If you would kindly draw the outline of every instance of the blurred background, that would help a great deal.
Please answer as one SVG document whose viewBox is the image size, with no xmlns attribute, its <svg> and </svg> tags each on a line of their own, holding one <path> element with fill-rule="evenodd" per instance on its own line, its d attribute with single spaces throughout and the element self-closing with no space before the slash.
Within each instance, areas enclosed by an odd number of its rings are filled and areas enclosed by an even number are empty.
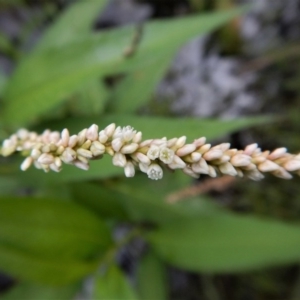
<svg viewBox="0 0 300 300">
<path fill-rule="evenodd" d="M 239 4 L 251 3 L 253 6 L 249 13 L 237 18 L 213 33 L 192 40 L 181 48 L 146 103 L 139 110 L 140 115 L 172 116 L 215 117 L 223 119 L 260 115 L 276 115 L 276 122 L 253 129 L 242 130 L 226 137 L 233 147 L 242 148 L 251 143 L 256 142 L 264 149 L 271 149 L 285 145 L 293 154 L 300 150 L 300 121 L 300 0 L 263 0 L 245 1 L 223 0 L 110 0 L 105 8 L 96 18 L 92 30 L 99 31 L 134 23 L 141 24 L 148 20 L 167 18 L 173 19 L 208 11 L 219 11 L 234 7 Z M 184 272 L 171 267 L 168 272 L 171 291 L 170 299 L 260 300 L 300 300 L 300 265 L 290 265 L 283 267 L 237 275 L 230 274 L 213 276 Z M 5 83 L 19 61 L 34 48 L 47 29 L 75 0 L 0 0 L 0 86 Z M 242 213 L 252 212 L 259 216 L 270 216 L 290 222 L 298 222 L 300 215 L 300 205 L 299 180 L 288 181 L 267 177 L 263 182 L 233 181 L 217 190 L 213 185 L 205 191 L 214 197 L 215 201 L 232 210 Z M 67 105 L 55 110 L 57 117 L 63 119 L 71 112 L 80 115 L 81 109 L 74 97 L 68 100 Z M 129 270 L 135 262 L 136 245 L 124 252 L 121 260 L 124 268 Z M 0 273 L 0 293 L 8 290 L 15 283 L 14 279 Z M 119 77 L 106 77 L 105 82 L 106 89 L 113 90 Z"/>
</svg>

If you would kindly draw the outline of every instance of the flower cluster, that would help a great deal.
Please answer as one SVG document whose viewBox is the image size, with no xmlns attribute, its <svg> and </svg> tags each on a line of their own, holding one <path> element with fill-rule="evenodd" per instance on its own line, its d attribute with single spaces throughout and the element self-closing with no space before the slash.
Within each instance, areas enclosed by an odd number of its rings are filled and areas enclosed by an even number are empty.
<svg viewBox="0 0 300 300">
<path fill-rule="evenodd" d="M 286 148 L 279 148 L 273 151 L 261 151 L 257 144 L 251 144 L 243 150 L 230 149 L 230 143 L 223 143 L 213 147 L 206 143 L 206 138 L 202 137 L 191 143 L 186 143 L 186 136 L 170 139 L 165 138 L 157 139 L 142 140 L 142 133 L 135 130 L 131 126 L 121 127 L 111 124 L 99 132 L 98 126 L 94 124 L 87 129 L 83 129 L 76 135 L 70 135 L 66 128 L 61 132 L 46 130 L 40 135 L 36 133 L 21 129 L 3 142 L 0 154 L 7 157 L 15 152 L 20 152 L 26 157 L 21 166 L 21 170 L 25 171 L 33 164 L 37 169 L 42 169 L 46 172 L 51 171 L 60 172 L 63 163 L 73 165 L 84 170 L 88 170 L 90 160 L 99 159 L 105 154 L 112 156 L 113 165 L 124 168 L 125 177 L 134 177 L 136 168 L 145 173 L 150 179 L 157 180 L 163 178 L 163 169 L 180 169 L 186 174 L 197 179 L 202 174 L 206 174 L 212 177 L 223 175 L 228 175 L 242 177 L 244 176 L 254 180 L 259 180 L 264 177 L 263 173 L 268 172 L 280 178 L 287 179 L 293 178 L 291 173 L 295 173 L 300 176 L 300 154 L 296 155 L 288 153 Z"/>
</svg>

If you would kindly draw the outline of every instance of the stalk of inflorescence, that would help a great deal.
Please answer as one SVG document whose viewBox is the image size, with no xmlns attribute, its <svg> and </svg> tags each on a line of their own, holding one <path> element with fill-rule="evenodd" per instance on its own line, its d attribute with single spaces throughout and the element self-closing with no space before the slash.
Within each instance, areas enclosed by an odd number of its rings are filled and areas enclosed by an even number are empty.
<svg viewBox="0 0 300 300">
<path fill-rule="evenodd" d="M 134 130 L 131 126 L 117 127 L 114 123 L 99 131 L 98 126 L 94 124 L 74 135 L 70 135 L 68 129 L 61 130 L 62 132 L 46 130 L 40 135 L 35 132 L 31 132 L 25 129 L 21 129 L 4 141 L 0 153 L 3 157 L 9 156 L 17 152 L 26 157 L 20 167 L 23 172 L 32 165 L 46 172 L 52 171 L 60 172 L 64 163 L 88 171 L 90 162 L 96 159 L 100 159 L 105 155 L 110 155 L 114 166 L 124 168 L 125 177 L 133 177 L 137 170 L 147 174 L 150 179 L 157 180 L 162 178 L 165 170 L 179 170 L 194 178 L 199 178 L 202 173 L 214 177 L 225 175 L 247 177 L 253 180 L 260 180 L 264 178 L 264 173 L 270 173 L 275 176 L 284 179 L 291 179 L 293 173 L 300 176 L 300 154 L 288 154 L 286 147 L 278 148 L 273 151 L 262 151 L 257 144 L 248 145 L 244 150 L 232 149 L 229 143 L 224 143 L 214 146 L 207 143 L 205 137 L 196 138 L 192 143 L 187 143 L 186 136 L 170 139 L 164 138 L 142 140 L 142 132 Z"/>
</svg>

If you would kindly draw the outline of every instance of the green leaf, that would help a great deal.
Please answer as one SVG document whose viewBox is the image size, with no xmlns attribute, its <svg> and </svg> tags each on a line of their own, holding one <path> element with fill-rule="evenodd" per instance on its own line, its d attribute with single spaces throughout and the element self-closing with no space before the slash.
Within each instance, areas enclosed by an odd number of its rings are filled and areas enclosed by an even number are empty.
<svg viewBox="0 0 300 300">
<path fill-rule="evenodd" d="M 112 112 L 127 113 L 131 113 L 135 111 L 149 99 L 155 88 L 159 82 L 165 74 L 170 64 L 172 57 L 164 55 L 163 56 L 155 55 L 154 53 L 152 61 L 149 60 L 149 64 L 140 69 L 135 70 L 129 74 L 117 85 L 115 90 L 113 94 L 113 98 L 110 107 Z"/>
<path fill-rule="evenodd" d="M 107 271 L 104 275 L 99 275 L 96 277 L 95 284 L 93 299 L 106 300 L 114 300 L 118 299 L 127 300 L 133 300 L 137 299 L 135 292 L 125 276 L 122 272 L 116 265 L 111 265 Z"/>
<path fill-rule="evenodd" d="M 172 223 L 165 224 L 159 229 L 148 236 L 149 241 L 154 249 L 160 257 L 170 264 L 183 269 L 199 272 L 234 272 L 247 271 L 259 268 L 283 264 L 296 262 L 300 260 L 300 255 L 299 251 L 300 243 L 300 227 L 289 225 L 276 221 L 264 220 L 252 217 L 243 217 L 232 214 L 224 214 L 205 216 L 195 219 L 177 221 Z"/>
<path fill-rule="evenodd" d="M 112 192 L 106 188 L 102 184 L 80 183 L 70 184 L 73 199 L 75 202 L 80 204 L 93 211 L 103 217 L 108 218 L 115 218 L 119 220 L 128 219 L 122 199 L 114 194 L 110 193 Z"/>
<path fill-rule="evenodd" d="M 136 54 L 131 58 L 126 58 L 123 54 L 124 49 L 128 47 L 133 33 L 130 26 L 123 28 L 102 32 L 98 34 L 88 34 L 59 48 L 54 48 L 28 56 L 18 67 L 7 86 L 5 96 L 6 102 L 3 111 L 3 120 L 9 125 L 18 125 L 35 121 L 40 114 L 61 103 L 71 93 L 83 86 L 92 79 L 114 73 L 140 68 L 150 60 L 154 52 L 163 55 L 172 56 L 178 47 L 191 38 L 197 35 L 207 33 L 244 11 L 242 9 L 188 17 L 174 20 L 155 21 L 145 25 L 142 41 Z"/>
<path fill-rule="evenodd" d="M 71 111 L 72 115 L 83 116 L 100 115 L 101 112 L 103 112 L 106 101 L 108 97 L 109 93 L 103 83 L 97 80 L 93 80 L 88 83 L 80 89 L 76 95 L 71 99 Z"/>
<path fill-rule="evenodd" d="M 249 117 L 230 120 L 210 119 L 182 118 L 170 118 L 141 116 L 137 116 L 122 114 L 103 115 L 102 117 L 74 118 L 67 119 L 61 122 L 57 122 L 47 123 L 42 125 L 43 128 L 49 128 L 52 130 L 61 130 L 64 128 L 68 128 L 73 134 L 77 133 L 83 129 L 88 127 L 94 123 L 99 125 L 99 128 L 103 128 L 112 123 L 116 123 L 117 126 L 125 126 L 129 125 L 134 127 L 138 131 L 142 131 L 143 135 L 143 139 L 160 138 L 165 136 L 168 138 L 179 137 L 185 135 L 189 139 L 193 139 L 205 136 L 208 140 L 223 136 L 232 132 L 243 129 L 250 126 L 258 125 L 270 122 L 272 118 L 264 116 Z"/>
<path fill-rule="evenodd" d="M 144 174 L 138 173 L 133 179 L 129 179 L 110 181 L 106 181 L 101 189 L 107 189 L 107 194 L 110 194 L 112 198 L 119 199 L 122 203 L 131 221 L 142 222 L 151 222 L 159 224 L 170 222 L 180 219 L 189 218 L 192 216 L 199 216 L 212 213 L 217 214 L 219 210 L 218 207 L 209 202 L 207 197 L 198 198 L 195 202 L 191 199 L 183 203 L 171 204 L 167 203 L 165 197 L 171 190 L 177 189 L 185 185 L 190 179 L 185 175 L 181 173 L 164 173 L 164 179 L 159 181 L 152 181 Z"/>
<path fill-rule="evenodd" d="M 166 272 L 165 267 L 159 258 L 152 252 L 148 252 L 142 259 L 138 267 L 137 287 L 139 292 L 140 299 L 147 300 L 161 300 L 168 299 L 168 289 L 167 291 L 168 283 L 167 276 Z"/>
<path fill-rule="evenodd" d="M 6 273 L 18 279 L 27 280 L 31 282 L 49 285 L 64 285 L 78 281 L 92 272 L 97 268 L 97 262 L 94 261 L 90 262 L 84 262 L 76 260 L 62 260 L 55 258 L 50 259 L 46 258 L 42 258 L 33 254 L 18 250 L 14 247 L 3 245 L 0 242 L 0 269 Z"/>
<path fill-rule="evenodd" d="M 111 243 L 110 233 L 105 224 L 91 212 L 76 204 L 71 202 L 65 202 L 61 200 L 28 198 L 8 198 L 0 198 L 0 241 L 1 245 L 7 245 L 34 256 L 62 260 L 78 259 L 82 260 L 96 258 L 108 248 Z"/>
<path fill-rule="evenodd" d="M 107 3 L 107 0 L 95 0 L 91 1 L 79 1 L 70 6 L 46 32 L 43 36 L 34 50 L 34 53 L 38 51 L 44 51 L 49 48 L 58 47 L 71 42 L 91 32 L 93 28 L 92 27 L 94 20 Z"/>
<path fill-rule="evenodd" d="M 3 300 L 14 300 L 18 299 L 27 300 L 61 300 L 74 299 L 75 294 L 79 288 L 77 285 L 66 286 L 60 287 L 52 287 L 33 284 L 31 283 L 23 282 L 18 284 L 0 297 Z"/>
</svg>

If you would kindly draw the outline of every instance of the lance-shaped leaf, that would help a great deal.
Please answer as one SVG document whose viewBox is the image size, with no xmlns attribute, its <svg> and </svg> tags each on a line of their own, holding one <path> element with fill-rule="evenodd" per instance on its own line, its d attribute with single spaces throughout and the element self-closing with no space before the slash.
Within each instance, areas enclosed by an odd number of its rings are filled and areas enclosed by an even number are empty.
<svg viewBox="0 0 300 300">
<path fill-rule="evenodd" d="M 192 37 L 209 32 L 243 11 L 244 9 L 227 11 L 189 17 L 173 20 L 148 22 L 144 27 L 142 40 L 137 52 L 130 59 L 124 56 L 124 50 L 129 46 L 135 29 L 131 26 L 99 33 L 83 35 L 81 38 L 57 48 L 53 48 L 28 56 L 18 67 L 7 86 L 5 94 L 6 101 L 2 114 L 3 120 L 9 125 L 18 125 L 34 121 L 42 113 L 64 101 L 68 96 L 92 79 L 99 76 L 104 76 L 118 72 L 123 72 L 141 67 L 152 59 L 154 53 L 171 56 L 176 52 L 177 48 Z"/>
<path fill-rule="evenodd" d="M 243 217 L 232 214 L 224 213 L 224 214 L 204 216 L 197 218 L 165 224 L 159 229 L 148 236 L 149 241 L 159 256 L 169 263 L 177 267 L 188 270 L 200 272 L 236 272 L 245 271 L 288 263 L 298 262 L 300 259 L 299 246 L 300 248 L 300 227 L 286 224 L 279 222 L 260 219 L 252 217 Z"/>
</svg>

